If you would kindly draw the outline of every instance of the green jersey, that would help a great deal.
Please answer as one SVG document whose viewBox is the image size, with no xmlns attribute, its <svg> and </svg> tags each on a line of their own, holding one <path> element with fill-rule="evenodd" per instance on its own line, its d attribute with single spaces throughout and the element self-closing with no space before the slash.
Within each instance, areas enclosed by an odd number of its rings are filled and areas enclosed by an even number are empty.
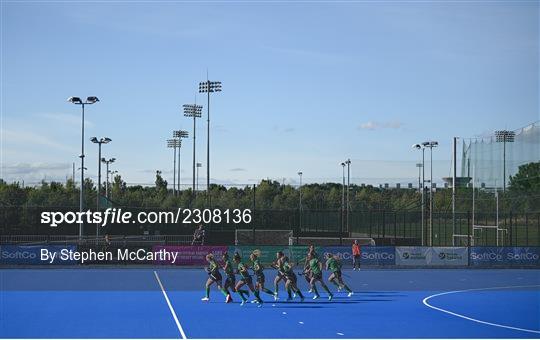
<svg viewBox="0 0 540 340">
<path fill-rule="evenodd" d="M 253 262 L 253 267 L 252 267 L 255 274 L 259 275 L 263 274 L 263 269 L 264 269 L 262 265 L 261 264 L 259 259 L 255 259 Z"/>
<path fill-rule="evenodd" d="M 246 278 L 250 277 L 250 275 L 248 271 L 248 267 L 244 264 L 241 262 L 239 262 L 237 266 L 238 271 L 240 275 L 244 278 Z"/>
<path fill-rule="evenodd" d="M 328 259 L 326 263 L 326 267 L 332 272 L 336 272 L 341 270 L 341 264 L 333 257 L 332 257 Z"/>
<path fill-rule="evenodd" d="M 226 275 L 231 276 L 235 275 L 234 274 L 234 271 L 232 262 L 228 259 L 225 262 L 225 266 L 224 268 Z"/>
<path fill-rule="evenodd" d="M 214 273 L 219 272 L 219 267 L 216 261 L 215 260 L 211 260 L 209 263 L 209 265 L 208 270 L 209 268 L 209 273 Z"/>
<path fill-rule="evenodd" d="M 320 264 L 319 260 L 316 258 L 314 258 L 309 261 L 309 263 L 310 269 L 312 273 L 316 275 L 321 273 Z"/>
</svg>

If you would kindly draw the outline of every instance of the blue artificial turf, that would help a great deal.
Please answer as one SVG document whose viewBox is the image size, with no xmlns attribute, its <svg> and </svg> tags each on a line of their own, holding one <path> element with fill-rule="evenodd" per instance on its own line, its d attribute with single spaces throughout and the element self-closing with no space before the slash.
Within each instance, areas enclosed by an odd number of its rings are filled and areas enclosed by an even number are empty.
<svg viewBox="0 0 540 340">
<path fill-rule="evenodd" d="M 305 302 L 285 302 L 286 294 L 280 284 L 280 300 L 275 303 L 270 295 L 260 293 L 266 303 L 259 309 L 254 303 L 240 307 L 238 295 L 233 294 L 234 303 L 225 305 L 223 296 L 214 286 L 210 302 L 201 302 L 207 275 L 200 269 L 166 269 L 156 268 L 157 272 L 187 338 L 442 338 L 536 338 L 540 337 L 540 270 L 470 270 L 466 269 L 378 270 L 344 271 L 344 277 L 356 294 L 348 299 L 345 293 L 336 293 L 334 301 L 328 301 L 326 293 L 320 288 L 321 299 L 313 301 L 304 278 L 299 277 L 300 286 L 306 297 Z M 152 269 L 127 269 L 16 269 L 0 270 L 0 337 L 8 338 L 181 338 L 180 333 Z M 525 332 L 472 321 L 429 308 L 421 302 L 430 295 L 449 291 L 459 292 L 432 297 L 428 302 L 436 307 L 471 318 L 499 325 L 535 330 L 539 333 Z M 274 271 L 266 270 L 266 287 L 273 290 Z M 467 291 L 462 290 L 492 287 L 508 287 L 499 289 Z M 336 287 L 329 285 L 334 292 Z"/>
</svg>

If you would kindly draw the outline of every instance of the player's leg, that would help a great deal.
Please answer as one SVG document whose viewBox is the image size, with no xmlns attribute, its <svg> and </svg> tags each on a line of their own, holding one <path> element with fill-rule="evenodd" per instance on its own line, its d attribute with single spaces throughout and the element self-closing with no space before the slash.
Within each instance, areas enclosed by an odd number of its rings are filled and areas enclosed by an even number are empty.
<svg viewBox="0 0 540 340">
<path fill-rule="evenodd" d="M 315 284 L 316 283 L 316 279 L 315 277 L 311 277 L 310 282 L 311 291 L 314 293 L 313 299 L 318 299 L 320 296 L 317 288 Z"/>
<path fill-rule="evenodd" d="M 353 295 L 354 294 L 352 290 L 350 288 L 344 281 L 342 277 L 342 276 L 341 272 L 337 272 L 336 275 L 336 277 L 340 285 L 345 288 L 345 289 L 348 293 L 348 295 L 349 297 Z"/>
<path fill-rule="evenodd" d="M 334 272 L 328 277 L 328 281 L 335 285 L 339 292 L 341 289 L 341 285 L 340 285 L 338 280 Z"/>
<path fill-rule="evenodd" d="M 208 301 L 209 300 L 210 292 L 210 288 L 214 281 L 212 278 L 208 278 L 205 285 L 205 297 L 200 300 L 204 301 Z"/>
<path fill-rule="evenodd" d="M 252 282 L 250 281 L 248 281 L 247 284 L 249 288 L 254 294 L 259 304 L 262 304 L 263 302 L 261 298 L 260 297 L 259 291 L 254 287 Z"/>
<path fill-rule="evenodd" d="M 242 300 L 241 306 L 242 305 L 246 303 L 247 299 L 244 295 L 246 294 L 243 292 L 248 292 L 244 290 L 239 289 L 246 284 L 245 283 L 243 280 L 239 280 L 235 287 L 235 291 L 238 292 Z"/>
</svg>

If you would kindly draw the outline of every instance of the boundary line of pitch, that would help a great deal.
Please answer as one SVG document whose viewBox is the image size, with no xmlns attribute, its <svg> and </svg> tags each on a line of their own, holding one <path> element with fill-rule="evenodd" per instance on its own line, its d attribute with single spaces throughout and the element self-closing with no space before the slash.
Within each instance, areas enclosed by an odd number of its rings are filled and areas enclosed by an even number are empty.
<svg viewBox="0 0 540 340">
<path fill-rule="evenodd" d="M 157 281 L 160 287 L 167 304 L 176 324 L 177 327 L 182 337 L 182 339 L 187 339 L 186 335 L 179 321 L 176 313 L 170 301 L 162 283 L 156 271 L 154 271 L 154 274 Z"/>
<path fill-rule="evenodd" d="M 431 305 L 427 301 L 430 299 L 439 296 L 458 293 L 468 292 L 472 291 L 493 290 L 501 289 L 522 288 L 540 287 L 540 285 L 523 285 L 519 286 L 508 286 L 498 287 L 478 288 L 445 292 L 432 295 L 427 297 L 422 300 L 423 304 L 428 307 L 445 313 L 471 321 L 491 326 L 509 329 L 531 333 L 540 334 L 540 330 L 534 330 L 516 327 L 499 324 L 476 319 L 460 314 Z"/>
</svg>

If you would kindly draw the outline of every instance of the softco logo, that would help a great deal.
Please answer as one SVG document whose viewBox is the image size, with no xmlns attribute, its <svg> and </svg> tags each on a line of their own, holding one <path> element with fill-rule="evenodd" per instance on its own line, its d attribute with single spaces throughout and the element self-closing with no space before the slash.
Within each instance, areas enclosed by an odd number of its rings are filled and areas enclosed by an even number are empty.
<svg viewBox="0 0 540 340">
<path fill-rule="evenodd" d="M 539 255 L 534 253 L 529 252 L 519 253 L 513 253 L 511 252 L 507 254 L 507 259 L 510 260 L 517 260 L 515 261 L 524 260 L 531 260 L 538 261 L 539 259 Z"/>
<path fill-rule="evenodd" d="M 362 255 L 362 259 L 373 260 L 391 260 L 395 257 L 393 253 L 386 252 L 382 252 L 370 253 L 363 252 Z"/>
<path fill-rule="evenodd" d="M 16 251 L 14 252 L 4 251 L 2 252 L 1 253 L 1 257 L 5 259 L 33 259 L 37 258 L 37 254 L 32 252 L 26 251 Z"/>
<path fill-rule="evenodd" d="M 481 253 L 471 252 L 471 256 L 470 254 L 472 260 L 485 261 L 491 261 L 489 260 L 498 261 L 502 261 L 502 255 L 494 252 L 485 252 Z"/>
<path fill-rule="evenodd" d="M 405 252 L 402 254 L 402 258 L 405 259 L 409 259 L 410 255 L 408 252 Z"/>
<path fill-rule="evenodd" d="M 442 252 L 438 254 L 439 259 L 444 260 L 446 257 L 446 253 Z"/>
</svg>

